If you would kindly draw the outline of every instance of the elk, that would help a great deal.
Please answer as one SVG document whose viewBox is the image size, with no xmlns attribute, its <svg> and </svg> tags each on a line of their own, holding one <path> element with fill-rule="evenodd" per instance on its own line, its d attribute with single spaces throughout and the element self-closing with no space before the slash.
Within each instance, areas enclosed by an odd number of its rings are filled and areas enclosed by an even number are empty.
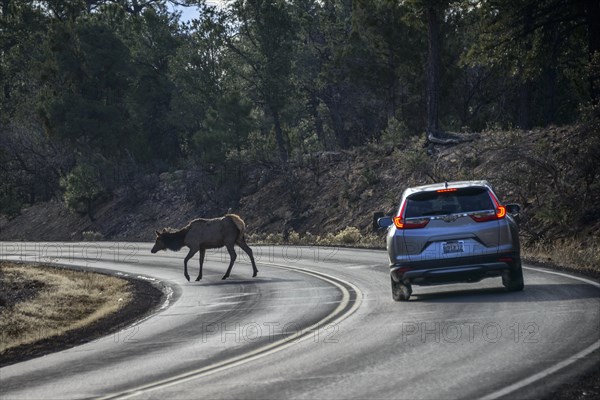
<svg viewBox="0 0 600 400">
<path fill-rule="evenodd" d="M 226 247 L 230 256 L 230 264 L 222 280 L 229 277 L 234 263 L 237 257 L 234 247 L 235 243 L 247 253 L 251 260 L 254 278 L 258 272 L 251 248 L 245 243 L 245 224 L 239 216 L 234 214 L 227 214 L 223 217 L 211 219 L 194 219 L 184 227 L 178 230 L 170 228 L 165 228 L 161 231 L 155 231 L 156 235 L 155 244 L 151 250 L 153 254 L 161 250 L 179 251 L 184 245 L 190 249 L 184 260 L 184 276 L 190 282 L 187 266 L 188 261 L 199 251 L 201 256 L 199 262 L 200 268 L 196 281 L 202 280 L 202 272 L 206 249 Z"/>
</svg>

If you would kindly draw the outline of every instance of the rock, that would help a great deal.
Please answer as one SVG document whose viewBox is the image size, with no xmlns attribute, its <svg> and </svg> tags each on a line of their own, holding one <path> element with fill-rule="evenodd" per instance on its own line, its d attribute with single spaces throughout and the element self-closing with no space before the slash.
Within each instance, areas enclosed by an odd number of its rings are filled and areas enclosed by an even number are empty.
<svg viewBox="0 0 600 400">
<path fill-rule="evenodd" d="M 170 175 L 168 172 L 164 172 L 159 175 L 159 178 L 160 182 L 164 182 L 162 183 L 169 181 Z"/>
</svg>

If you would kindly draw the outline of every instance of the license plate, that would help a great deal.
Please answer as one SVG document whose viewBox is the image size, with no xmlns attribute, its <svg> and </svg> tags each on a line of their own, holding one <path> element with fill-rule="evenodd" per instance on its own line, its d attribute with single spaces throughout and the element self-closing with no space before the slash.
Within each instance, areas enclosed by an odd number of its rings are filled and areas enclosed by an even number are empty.
<svg viewBox="0 0 600 400">
<path fill-rule="evenodd" d="M 442 242 L 443 253 L 445 254 L 452 253 L 460 253 L 464 252 L 464 242 L 462 241 L 450 241 L 448 242 Z"/>
</svg>

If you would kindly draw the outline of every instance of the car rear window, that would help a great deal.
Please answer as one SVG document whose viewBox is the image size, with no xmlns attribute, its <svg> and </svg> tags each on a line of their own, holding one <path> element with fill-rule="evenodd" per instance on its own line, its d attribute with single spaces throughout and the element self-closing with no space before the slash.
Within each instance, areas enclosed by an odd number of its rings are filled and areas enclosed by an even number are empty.
<svg viewBox="0 0 600 400">
<path fill-rule="evenodd" d="M 464 188 L 453 191 L 440 192 L 432 191 L 416 193 L 408 197 L 404 217 L 408 218 L 425 216 L 440 215 L 488 210 L 493 210 L 494 206 L 486 188 L 480 187 L 473 187 L 469 188 Z"/>
</svg>

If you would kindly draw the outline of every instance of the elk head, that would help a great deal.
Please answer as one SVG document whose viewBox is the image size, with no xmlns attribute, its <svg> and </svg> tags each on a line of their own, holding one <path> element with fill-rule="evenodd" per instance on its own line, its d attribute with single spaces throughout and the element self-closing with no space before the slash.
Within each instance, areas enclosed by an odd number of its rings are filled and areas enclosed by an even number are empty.
<svg viewBox="0 0 600 400">
<path fill-rule="evenodd" d="M 163 239 L 163 236 L 166 231 L 167 230 L 163 230 L 163 232 L 155 231 L 156 236 L 155 243 L 152 249 L 151 248 L 151 253 L 156 253 L 161 250 L 165 250 L 168 248 L 167 247 Z"/>
</svg>

